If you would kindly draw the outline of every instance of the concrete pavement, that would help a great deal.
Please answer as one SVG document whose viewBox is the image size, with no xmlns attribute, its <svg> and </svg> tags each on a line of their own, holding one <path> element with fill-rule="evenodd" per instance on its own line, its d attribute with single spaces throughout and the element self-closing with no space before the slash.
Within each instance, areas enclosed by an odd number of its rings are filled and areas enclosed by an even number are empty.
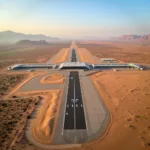
<svg viewBox="0 0 150 150">
<path fill-rule="evenodd" d="M 25 92 L 30 91 L 43 90 L 58 89 L 62 89 L 64 88 L 64 84 L 41 84 L 40 81 L 43 77 L 48 76 L 46 75 L 42 75 L 37 77 L 36 77 L 31 80 L 19 89 L 18 92 Z M 66 75 L 65 71 L 58 72 L 58 71 L 49 70 L 48 73 L 48 75 L 54 74 L 57 73 L 63 74 L 65 77 Z"/>
</svg>

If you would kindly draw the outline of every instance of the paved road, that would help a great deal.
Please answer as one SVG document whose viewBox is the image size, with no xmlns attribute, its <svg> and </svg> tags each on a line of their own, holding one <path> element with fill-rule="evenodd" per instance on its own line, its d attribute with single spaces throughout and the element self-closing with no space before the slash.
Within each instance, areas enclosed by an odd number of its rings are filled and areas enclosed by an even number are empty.
<svg viewBox="0 0 150 150">
<path fill-rule="evenodd" d="M 77 60 L 76 56 L 76 52 L 74 48 L 72 50 L 71 62 L 76 62 Z"/>
<path fill-rule="evenodd" d="M 87 137 L 86 122 L 84 112 L 84 106 L 82 101 L 82 97 L 80 84 L 78 72 L 77 71 L 75 72 L 70 72 L 70 74 L 66 82 L 66 85 L 64 89 L 64 96 L 63 96 L 61 105 L 55 133 L 54 140 L 54 144 L 58 144 L 79 143 L 83 143 L 87 141 Z M 76 48 L 75 50 L 72 43 L 71 49 L 72 47 L 70 57 L 72 62 L 76 62 L 77 61 L 77 57 L 79 58 L 76 54 Z"/>
<path fill-rule="evenodd" d="M 82 89 L 82 93 L 84 101 L 84 106 L 86 114 L 86 119 L 88 127 L 88 141 L 91 140 L 98 138 L 105 130 L 106 129 L 110 119 L 109 111 L 108 110 L 103 102 L 103 101 L 98 92 L 91 78 L 92 77 L 86 76 L 86 74 L 82 71 L 80 71 L 80 80 Z"/>
<path fill-rule="evenodd" d="M 86 125 L 85 121 L 84 110 L 82 100 L 81 90 L 80 85 L 78 72 L 70 72 L 69 81 L 68 93 L 67 98 L 66 110 L 65 115 L 64 130 L 71 129 L 86 129 Z M 77 61 L 76 56 L 76 52 L 74 48 L 72 50 L 71 62 L 75 62 Z"/>
<path fill-rule="evenodd" d="M 86 125 L 85 121 L 84 110 L 82 99 L 80 84 L 78 72 L 70 72 L 69 81 L 68 93 L 67 98 L 66 111 L 65 115 L 64 130 L 73 129 L 86 129 Z"/>
<path fill-rule="evenodd" d="M 36 77 L 32 79 L 19 89 L 18 92 L 25 92 L 30 91 L 43 90 L 58 89 L 62 89 L 64 88 L 64 84 L 41 84 L 40 81 L 43 77 L 47 76 L 47 75 L 42 75 L 37 77 Z M 49 75 L 52 74 L 57 73 L 59 72 L 57 71 L 55 71 L 50 70 L 49 69 L 48 74 Z M 64 76 L 68 76 L 67 75 L 65 71 L 62 71 L 58 73 L 63 74 Z"/>
<path fill-rule="evenodd" d="M 66 87 L 65 87 L 64 91 L 66 91 L 62 100 L 61 107 L 58 119 L 57 126 L 54 138 L 54 144 L 74 143 L 84 143 L 84 142 L 96 139 L 104 132 L 109 122 L 110 117 L 109 113 L 97 91 L 97 90 L 94 85 L 92 80 L 90 77 L 86 76 L 86 74 L 84 71 L 80 70 L 79 72 L 78 70 L 80 83 L 80 88 L 79 90 L 81 94 L 83 106 L 84 108 L 84 116 L 86 124 L 86 129 L 75 130 L 75 128 L 73 131 L 74 125 L 74 117 L 70 118 L 69 128 L 67 124 L 67 130 L 64 130 L 64 126 L 63 124 L 65 121 L 66 112 L 67 108 L 68 99 L 67 91 L 71 92 L 68 90 L 70 85 L 69 84 L 70 78 L 67 79 Z M 76 55 L 77 61 L 79 61 L 79 57 L 77 51 L 77 46 L 74 46 Z M 73 91 L 74 87 L 72 87 L 72 91 L 71 96 L 72 97 L 74 92 Z M 74 114 L 73 110 L 69 110 L 71 111 L 68 113 Z M 73 98 L 68 98 L 70 99 L 72 99 Z"/>
</svg>

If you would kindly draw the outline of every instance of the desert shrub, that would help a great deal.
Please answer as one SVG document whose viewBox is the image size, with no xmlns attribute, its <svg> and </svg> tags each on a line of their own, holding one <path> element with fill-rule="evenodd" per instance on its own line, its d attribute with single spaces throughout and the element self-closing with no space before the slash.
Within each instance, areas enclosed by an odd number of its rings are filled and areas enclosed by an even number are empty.
<svg viewBox="0 0 150 150">
<path fill-rule="evenodd" d="M 28 114 L 27 119 L 30 119 L 32 117 L 29 115 Z"/>
<path fill-rule="evenodd" d="M 24 98 L 20 100 L 19 99 L 15 100 L 1 100 L 0 103 L 0 121 L 1 119 L 0 126 L 0 149 L 4 149 L 4 145 L 9 145 L 11 141 L 14 136 L 11 135 L 14 135 L 16 131 L 22 123 L 25 118 L 29 119 L 32 117 L 29 115 L 22 117 L 24 111 L 28 111 L 30 108 L 31 107 L 27 107 L 25 103 L 24 105 L 25 100 L 28 103 L 26 104 L 30 103 L 30 106 L 34 105 L 36 101 L 36 99 L 34 98 Z"/>
<path fill-rule="evenodd" d="M 0 87 L 0 94 L 1 96 L 5 94 L 9 89 L 13 87 L 19 82 L 26 77 L 25 76 L 25 75 L 22 74 L 14 75 L 1 74 L 0 77 L 0 84 L 1 82 Z M 14 97 L 15 99 L 15 96 Z"/>
</svg>

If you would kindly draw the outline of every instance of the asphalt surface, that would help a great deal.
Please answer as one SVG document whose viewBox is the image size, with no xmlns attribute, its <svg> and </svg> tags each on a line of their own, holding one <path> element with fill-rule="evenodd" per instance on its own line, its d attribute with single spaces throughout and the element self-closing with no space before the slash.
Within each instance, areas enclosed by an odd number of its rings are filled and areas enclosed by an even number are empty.
<svg viewBox="0 0 150 150">
<path fill-rule="evenodd" d="M 77 61 L 75 49 L 72 49 L 72 50 L 71 62 L 76 62 Z"/>
<path fill-rule="evenodd" d="M 82 99 L 81 88 L 80 86 L 79 75 L 77 71 L 73 72 L 70 72 L 69 81 L 68 91 L 66 107 L 65 118 L 64 126 L 64 130 L 71 129 L 86 129 L 86 127 L 84 111 Z"/>
<path fill-rule="evenodd" d="M 25 92 L 32 91 L 43 90 L 47 90 L 60 89 L 64 89 L 64 84 L 42 84 L 41 85 L 40 80 L 44 77 L 48 75 L 43 75 L 36 77 L 31 80 L 28 82 L 17 91 L 20 92 Z M 49 70 L 48 73 L 50 75 L 58 72 L 59 71 L 55 71 Z M 66 76 L 66 72 L 62 72 L 64 71 L 60 72 L 59 73 L 62 74 L 65 76 Z"/>
</svg>

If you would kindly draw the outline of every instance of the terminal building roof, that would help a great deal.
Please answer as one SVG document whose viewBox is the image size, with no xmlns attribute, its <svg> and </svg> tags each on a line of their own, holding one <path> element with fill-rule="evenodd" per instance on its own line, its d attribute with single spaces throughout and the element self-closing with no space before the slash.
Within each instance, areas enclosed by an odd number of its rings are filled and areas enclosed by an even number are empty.
<svg viewBox="0 0 150 150">
<path fill-rule="evenodd" d="M 116 59 L 110 58 L 101 58 L 101 61 L 111 61 Z"/>
<path fill-rule="evenodd" d="M 61 69 L 65 67 L 71 67 L 69 68 L 74 67 L 80 67 L 78 68 L 82 67 L 86 67 L 84 68 L 90 69 L 90 68 L 88 64 L 89 63 L 83 62 L 65 62 L 63 64 L 62 62 L 59 66 L 59 69 Z"/>
</svg>

